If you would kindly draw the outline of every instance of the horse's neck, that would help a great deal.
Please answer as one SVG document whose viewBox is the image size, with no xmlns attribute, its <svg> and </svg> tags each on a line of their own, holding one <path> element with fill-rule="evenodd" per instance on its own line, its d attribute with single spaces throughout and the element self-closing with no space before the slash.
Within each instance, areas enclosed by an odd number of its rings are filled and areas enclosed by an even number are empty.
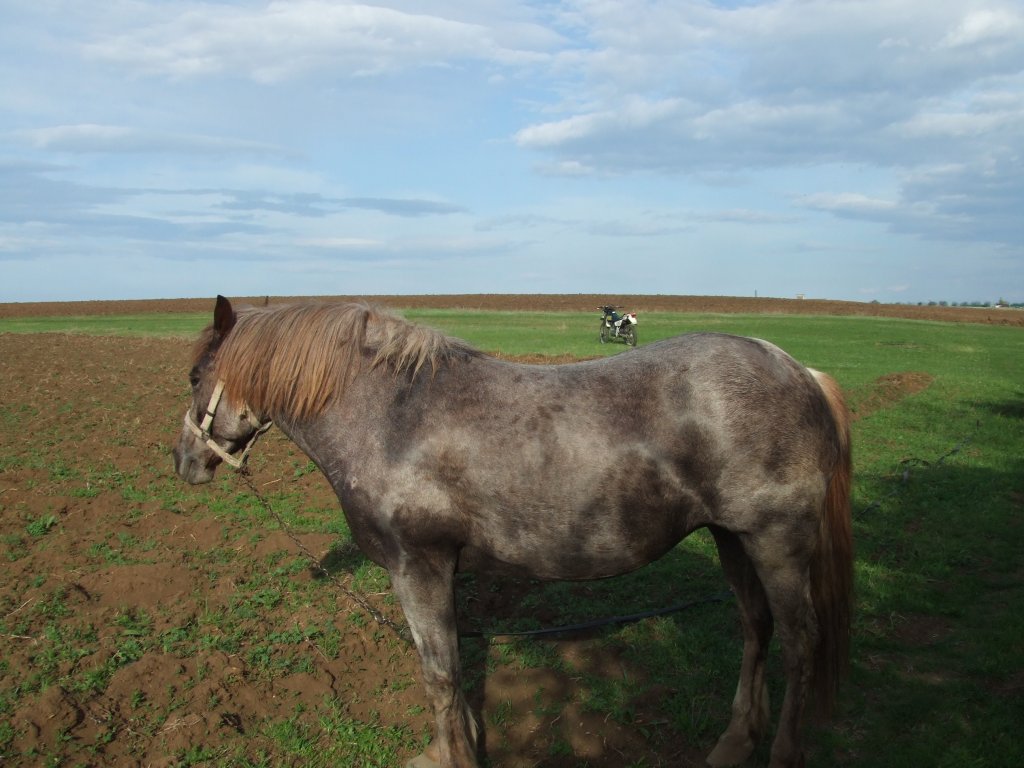
<svg viewBox="0 0 1024 768">
<path fill-rule="evenodd" d="M 359 446 L 380 442 L 371 433 L 381 428 L 380 419 L 373 415 L 369 407 L 359 407 L 364 396 L 362 382 L 358 377 L 343 397 L 327 406 L 323 412 L 307 420 L 299 420 L 286 415 L 277 415 L 274 421 L 279 430 L 317 464 L 322 467 L 359 455 Z"/>
</svg>

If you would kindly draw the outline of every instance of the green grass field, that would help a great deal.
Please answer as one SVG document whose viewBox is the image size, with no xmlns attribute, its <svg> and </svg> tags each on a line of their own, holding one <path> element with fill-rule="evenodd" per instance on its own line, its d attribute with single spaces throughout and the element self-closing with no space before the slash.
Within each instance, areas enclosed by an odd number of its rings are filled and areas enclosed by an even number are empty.
<svg viewBox="0 0 1024 768">
<path fill-rule="evenodd" d="M 839 380 L 854 412 L 856 579 L 857 600 L 851 669 L 833 722 L 811 729 L 809 765 L 917 768 L 921 766 L 1024 766 L 1024 569 L 1024 331 L 1014 328 L 863 318 L 648 313 L 640 318 L 640 345 L 683 332 L 707 330 L 763 337 Z M 609 630 L 593 641 L 595 651 L 618 659 L 629 674 L 614 675 L 569 664 L 549 641 L 466 642 L 463 652 L 471 688 L 501 669 L 556 669 L 577 682 L 569 694 L 539 693 L 532 715 L 556 724 L 570 707 L 626 728 L 641 729 L 655 756 L 620 765 L 675 765 L 672 743 L 709 745 L 727 722 L 741 648 L 734 605 L 724 603 Z M 526 585 L 520 605 L 487 620 L 490 628 L 513 629 L 641 610 L 717 593 L 724 588 L 710 537 L 697 533 L 659 562 L 626 577 L 588 584 Z M 120 625 L 92 628 L 95 634 L 116 633 L 138 644 L 190 659 L 215 642 L 251 659 L 250 667 L 271 679 L 293 669 L 267 636 L 270 627 L 252 622 L 296 610 L 317 585 L 303 584 L 288 592 L 298 562 L 291 554 L 244 586 L 249 595 L 225 614 L 200 613 L 186 633 L 156 632 L 140 617 L 122 616 Z M 404 315 L 463 338 L 485 350 L 506 354 L 586 357 L 630 353 L 622 344 L 598 344 L 598 315 L 420 310 Z M 324 728 L 335 757 L 352 765 L 390 765 L 396 752 L 421 736 L 321 713 L 318 727 L 296 715 L 264 727 L 270 757 L 255 763 L 242 746 L 176 756 L 179 765 L 324 764 Z M 195 335 L 208 316 L 167 315 L 123 317 L 48 318 L 0 321 L 0 333 L 70 332 L 104 335 L 175 337 Z M 94 466 L 90 487 L 118 486 L 121 492 L 180 505 L 187 494 L 210 515 L 234 515 L 255 530 L 270 524 L 253 500 L 227 477 L 200 491 L 184 490 L 171 476 L 142 490 Z M 0 637 L 26 637 L 42 626 L 54 639 L 54 653 L 83 631 L 60 605 L 42 603 L 0 619 Z M 347 537 L 347 528 L 328 510 L 304 510 L 301 496 L 284 491 L 271 497 L 297 531 Z M 498 755 L 523 712 L 510 704 L 484 712 L 489 752 Z M 87 678 L 74 660 L 40 658 L 39 665 L 52 664 L 48 683 L 101 691 L 108 677 Z M 57 523 L 39 515 L 23 536 L 6 539 L 7 559 L 30 557 Z M 551 727 L 540 766 L 582 765 L 568 733 Z M 5 676 L 0 695 L 0 721 L 30 692 Z M 53 765 L 91 765 L 89 757 L 59 744 L 47 753 Z M 368 591 L 386 590 L 386 573 L 360 564 L 356 584 Z M 145 559 L 160 543 L 121 541 L 116 556 Z M 338 629 L 321 624 L 315 640 L 329 651 Z M 781 701 L 778 653 L 772 658 L 773 702 Z M 14 728 L 0 724 L 0 747 L 14 739 Z M 12 430 L 19 412 L 13 403 L 2 412 Z M 4 469 L 14 466 L 15 457 L 0 457 L 0 487 Z M 490 587 L 465 578 L 465 593 Z M 767 743 L 751 764 L 767 765 Z M 176 412 L 148 414 L 150 418 L 179 420 Z M 653 708 L 662 715 L 653 722 L 641 716 Z M 297 456 L 294 473 L 310 471 Z M 97 550 L 94 561 L 116 555 Z"/>
</svg>

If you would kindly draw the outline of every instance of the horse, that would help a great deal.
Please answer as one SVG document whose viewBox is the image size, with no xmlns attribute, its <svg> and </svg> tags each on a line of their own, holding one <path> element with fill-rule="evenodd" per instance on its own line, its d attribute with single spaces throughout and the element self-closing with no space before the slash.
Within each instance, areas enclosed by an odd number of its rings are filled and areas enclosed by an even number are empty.
<svg viewBox="0 0 1024 768">
<path fill-rule="evenodd" d="M 771 723 L 764 664 L 773 630 L 780 640 L 786 686 L 769 762 L 773 768 L 804 765 L 802 728 L 809 704 L 824 714 L 833 703 L 848 656 L 852 600 L 851 465 L 849 417 L 836 381 L 802 365 L 770 342 L 717 333 L 685 334 L 602 359 L 557 365 L 527 365 L 496 359 L 461 341 L 366 303 L 305 303 L 238 309 L 218 295 L 212 323 L 197 340 L 190 376 L 192 399 L 173 453 L 176 474 L 189 483 L 209 482 L 220 463 L 242 464 L 254 441 L 273 422 L 309 457 L 333 486 L 358 548 L 387 570 L 419 655 L 422 683 L 435 718 L 434 739 L 408 768 L 472 768 L 477 766 L 478 725 L 463 695 L 456 624 L 455 576 L 458 571 L 501 573 L 547 580 L 587 580 L 623 574 L 658 559 L 694 530 L 709 528 L 739 610 L 744 645 L 730 722 L 706 759 L 711 767 L 744 763 Z M 595 404 L 624 388 L 632 394 L 634 407 L 598 408 Z"/>
</svg>

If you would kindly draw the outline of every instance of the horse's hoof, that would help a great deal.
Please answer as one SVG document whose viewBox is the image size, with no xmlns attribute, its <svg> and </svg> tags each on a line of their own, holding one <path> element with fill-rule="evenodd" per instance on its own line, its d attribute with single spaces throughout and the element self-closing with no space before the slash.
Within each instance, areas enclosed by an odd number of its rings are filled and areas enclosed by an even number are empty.
<svg viewBox="0 0 1024 768">
<path fill-rule="evenodd" d="M 752 753 L 755 745 L 751 739 L 737 736 L 726 731 L 719 740 L 716 746 L 706 759 L 706 764 L 712 768 L 723 768 L 742 764 Z"/>
<path fill-rule="evenodd" d="M 407 762 L 406 768 L 441 768 L 439 763 L 430 757 L 425 753 L 423 753 Z"/>
</svg>

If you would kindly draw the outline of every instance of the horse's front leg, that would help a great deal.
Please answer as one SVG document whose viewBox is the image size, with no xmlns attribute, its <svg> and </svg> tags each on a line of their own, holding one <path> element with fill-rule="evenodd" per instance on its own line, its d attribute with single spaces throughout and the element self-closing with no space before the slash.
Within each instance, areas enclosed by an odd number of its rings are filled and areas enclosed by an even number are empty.
<svg viewBox="0 0 1024 768">
<path fill-rule="evenodd" d="M 406 553 L 401 565 L 391 571 L 393 588 L 400 601 L 421 659 L 422 679 L 437 722 L 435 738 L 426 752 L 409 763 L 407 768 L 476 768 L 477 725 L 462 694 L 454 593 L 455 559 L 432 552 Z"/>
</svg>

